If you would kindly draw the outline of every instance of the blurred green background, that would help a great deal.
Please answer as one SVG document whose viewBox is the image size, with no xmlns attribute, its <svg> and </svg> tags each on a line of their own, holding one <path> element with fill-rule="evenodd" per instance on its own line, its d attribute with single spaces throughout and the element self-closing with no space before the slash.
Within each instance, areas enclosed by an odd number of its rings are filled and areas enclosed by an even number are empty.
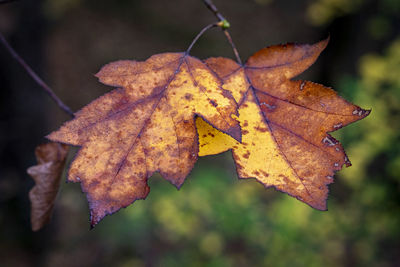
<svg viewBox="0 0 400 267">
<path fill-rule="evenodd" d="M 372 109 L 370 116 L 335 133 L 344 146 L 353 166 L 336 174 L 334 184 L 330 185 L 329 212 L 318 211 L 282 193 L 264 187 L 252 179 L 238 182 L 230 152 L 200 159 L 179 192 L 157 174 L 149 180 L 151 191 L 146 201 L 141 200 L 111 216 L 106 217 L 95 229 L 89 230 L 88 207 L 78 184 L 62 184 L 51 225 L 36 233 L 30 231 L 28 191 L 34 183 L 26 173 L 26 168 L 35 164 L 33 151 L 36 145 L 45 141 L 44 136 L 68 119 L 0 45 L 0 266 L 400 266 L 400 5 L 400 0 L 213 0 L 231 24 L 231 33 L 243 59 L 265 46 L 289 42 L 313 43 L 330 35 L 331 42 L 317 63 L 300 77 L 332 87 L 348 100 L 367 109 Z M 120 59 L 143 60 L 156 53 L 185 50 L 200 29 L 216 20 L 200 0 L 122 0 L 116 1 L 96 0 L 21 0 L 0 5 L 0 30 L 15 48 L 69 106 L 76 110 L 111 89 L 98 83 L 93 75 L 107 62 Z M 194 47 L 192 54 L 200 58 L 215 56 L 234 57 L 231 49 L 219 29 L 211 29 Z"/>
</svg>

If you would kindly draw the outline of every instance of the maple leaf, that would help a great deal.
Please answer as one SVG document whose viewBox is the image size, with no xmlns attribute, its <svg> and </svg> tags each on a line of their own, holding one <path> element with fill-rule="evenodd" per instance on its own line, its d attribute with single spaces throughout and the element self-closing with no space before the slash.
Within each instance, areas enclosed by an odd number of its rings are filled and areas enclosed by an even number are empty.
<svg viewBox="0 0 400 267">
<path fill-rule="evenodd" d="M 244 66 L 240 66 L 232 60 L 224 58 L 210 58 L 206 62 L 223 80 L 225 89 L 230 91 L 239 104 L 239 117 L 242 133 L 242 144 L 213 128 L 199 118 L 196 122 L 199 134 L 200 156 L 215 154 L 231 149 L 237 167 L 238 177 L 243 178 L 255 178 L 266 187 L 273 187 L 289 194 L 319 210 L 325 210 L 328 191 L 327 185 L 333 182 L 333 174 L 345 165 L 351 165 L 341 145 L 329 133 L 367 116 L 369 112 L 342 99 L 333 90 L 322 85 L 306 81 L 290 80 L 311 66 L 328 43 L 328 39 L 312 45 L 298 45 L 292 44 L 272 46 L 261 50 L 250 57 Z"/>
<path fill-rule="evenodd" d="M 31 203 L 31 221 L 32 231 L 39 231 L 43 226 L 49 222 L 53 210 L 54 204 L 58 191 L 62 172 L 64 168 L 66 158 L 68 151 L 68 146 L 67 146 L 52 142 L 52 143 L 43 144 L 36 147 L 35 152 L 38 164 L 27 169 L 28 174 L 35 180 L 35 186 L 29 191 L 29 196 Z"/>
<path fill-rule="evenodd" d="M 113 213 L 139 199 L 143 199 L 149 194 L 148 179 L 156 170 L 166 179 L 179 188 L 191 170 L 198 156 L 198 140 L 195 125 L 195 117 L 200 116 L 214 127 L 240 141 L 240 125 L 231 116 L 237 114 L 237 105 L 229 91 L 222 89 L 220 80 L 203 62 L 185 53 L 166 53 L 153 56 L 143 62 L 124 60 L 105 65 L 96 75 L 103 84 L 120 87 L 97 99 L 76 113 L 76 117 L 48 136 L 50 140 L 78 146 L 82 146 L 70 167 L 67 181 L 80 182 L 83 191 L 87 193 L 91 217 L 91 226 L 95 225 L 106 215 Z"/>
</svg>

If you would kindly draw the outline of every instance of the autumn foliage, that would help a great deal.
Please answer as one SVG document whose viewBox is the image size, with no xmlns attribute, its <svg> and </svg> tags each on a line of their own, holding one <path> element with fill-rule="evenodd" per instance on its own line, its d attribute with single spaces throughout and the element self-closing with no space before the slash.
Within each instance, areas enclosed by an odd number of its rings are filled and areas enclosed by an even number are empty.
<svg viewBox="0 0 400 267">
<path fill-rule="evenodd" d="M 96 75 L 100 82 L 116 89 L 95 100 L 76 113 L 72 112 L 24 61 L 0 34 L 0 40 L 14 57 L 61 108 L 74 118 L 46 137 L 54 142 L 36 147 L 37 165 L 28 169 L 36 184 L 30 193 L 32 208 L 31 218 L 33 230 L 38 230 L 49 220 L 57 193 L 68 150 L 66 146 L 58 143 L 81 147 L 68 170 L 68 182 L 79 182 L 88 199 L 92 226 L 96 225 L 101 219 L 138 200 L 146 198 L 149 193 L 148 180 L 156 171 L 179 189 L 197 161 L 198 157 L 221 153 L 228 150 L 232 152 L 239 178 L 255 178 L 266 187 L 273 187 L 294 197 L 319 210 L 325 210 L 329 184 L 333 182 L 334 173 L 351 164 L 342 147 L 329 133 L 367 116 L 369 112 L 342 99 L 332 89 L 312 82 L 292 79 L 311 66 L 326 47 L 328 39 L 312 45 L 285 44 L 268 47 L 256 52 L 244 65 L 227 29 L 230 25 L 210 0 L 204 0 L 205 5 L 218 17 L 218 22 L 208 25 L 195 37 L 186 52 L 157 54 L 144 61 L 121 60 L 105 65 Z M 232 47 L 238 62 L 225 58 L 212 58 L 202 61 L 188 54 L 202 34 L 213 27 L 221 27 Z"/>
<path fill-rule="evenodd" d="M 50 140 L 81 147 L 69 170 L 68 181 L 79 182 L 89 201 L 92 226 L 98 223 L 103 217 L 129 205 L 137 199 L 144 199 L 150 191 L 146 181 L 154 172 L 158 172 L 166 179 L 179 188 L 191 170 L 198 157 L 220 153 L 232 148 L 239 178 L 255 178 L 267 187 L 272 186 L 297 198 L 315 208 L 325 210 L 328 191 L 327 185 L 332 182 L 334 173 L 350 163 L 341 145 L 328 133 L 367 116 L 369 112 L 343 100 L 332 89 L 307 81 L 291 80 L 312 65 L 329 41 L 325 40 L 313 45 L 281 45 L 265 48 L 256 53 L 242 66 L 230 59 L 224 58 L 210 58 L 203 62 L 185 53 L 168 53 L 155 55 L 144 62 L 124 60 L 108 64 L 96 75 L 100 82 L 118 88 L 94 101 L 75 114 L 75 118 L 48 136 Z"/>
</svg>

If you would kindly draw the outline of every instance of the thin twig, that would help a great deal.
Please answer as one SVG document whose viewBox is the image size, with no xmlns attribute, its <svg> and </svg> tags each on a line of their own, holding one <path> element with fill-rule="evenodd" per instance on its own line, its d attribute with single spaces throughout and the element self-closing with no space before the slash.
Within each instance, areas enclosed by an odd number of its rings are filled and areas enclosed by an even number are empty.
<svg viewBox="0 0 400 267">
<path fill-rule="evenodd" d="M 191 49 L 192 49 L 193 46 L 204 33 L 208 30 L 214 27 L 218 26 L 217 23 L 213 23 L 208 25 L 200 31 L 197 35 L 193 40 L 189 47 L 188 48 L 186 52 L 186 54 L 189 54 Z"/>
<path fill-rule="evenodd" d="M 213 4 L 212 0 L 203 0 L 203 1 L 207 7 L 208 8 L 209 8 L 220 21 L 226 20 L 218 10 L 214 4 Z"/>
<path fill-rule="evenodd" d="M 220 21 L 227 21 L 223 15 L 219 12 L 217 8 L 212 1 L 213 0 L 203 0 L 204 4 L 208 7 L 207 8 L 211 10 L 218 19 Z M 238 51 L 227 29 L 223 27 L 222 28 L 224 33 L 233 50 L 234 53 L 237 61 L 241 66 L 242 64 L 242 62 Z"/>
<path fill-rule="evenodd" d="M 231 37 L 229 32 L 225 28 L 224 33 L 225 35 L 228 40 L 228 41 L 231 45 L 236 58 L 238 63 L 240 64 L 238 65 L 242 65 L 242 62 L 238 51 Z"/>
<path fill-rule="evenodd" d="M 0 0 L 0 4 L 3 4 L 15 1 L 17 0 Z"/>
<path fill-rule="evenodd" d="M 2 34 L 0 32 L 0 40 L 15 60 L 18 61 L 27 72 L 45 91 L 57 104 L 62 110 L 72 117 L 74 117 L 74 114 L 70 108 L 61 101 L 58 97 L 46 83 L 35 73 L 32 69 L 18 54 L 11 46 L 6 40 Z"/>
</svg>

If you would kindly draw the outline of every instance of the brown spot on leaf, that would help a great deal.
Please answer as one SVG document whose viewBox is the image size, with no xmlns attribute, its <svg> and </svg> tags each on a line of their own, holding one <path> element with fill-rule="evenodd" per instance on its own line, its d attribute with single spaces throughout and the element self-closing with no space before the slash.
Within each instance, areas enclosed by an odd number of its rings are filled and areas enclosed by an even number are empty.
<svg viewBox="0 0 400 267">
<path fill-rule="evenodd" d="M 241 155 L 245 158 L 248 159 L 250 156 L 250 152 L 248 149 L 245 154 Z"/>
<path fill-rule="evenodd" d="M 193 95 L 189 93 L 186 93 L 185 95 L 185 99 L 189 101 L 193 100 Z"/>
<path fill-rule="evenodd" d="M 210 104 L 214 106 L 215 107 L 219 106 L 218 105 L 214 100 L 209 100 Z"/>
<path fill-rule="evenodd" d="M 243 165 L 242 165 L 237 162 L 236 161 L 236 166 L 238 170 L 240 170 L 244 169 Z"/>
<path fill-rule="evenodd" d="M 257 126 L 255 127 L 254 128 L 255 131 L 263 132 L 267 132 L 268 130 L 268 128 L 264 127 Z"/>
</svg>

